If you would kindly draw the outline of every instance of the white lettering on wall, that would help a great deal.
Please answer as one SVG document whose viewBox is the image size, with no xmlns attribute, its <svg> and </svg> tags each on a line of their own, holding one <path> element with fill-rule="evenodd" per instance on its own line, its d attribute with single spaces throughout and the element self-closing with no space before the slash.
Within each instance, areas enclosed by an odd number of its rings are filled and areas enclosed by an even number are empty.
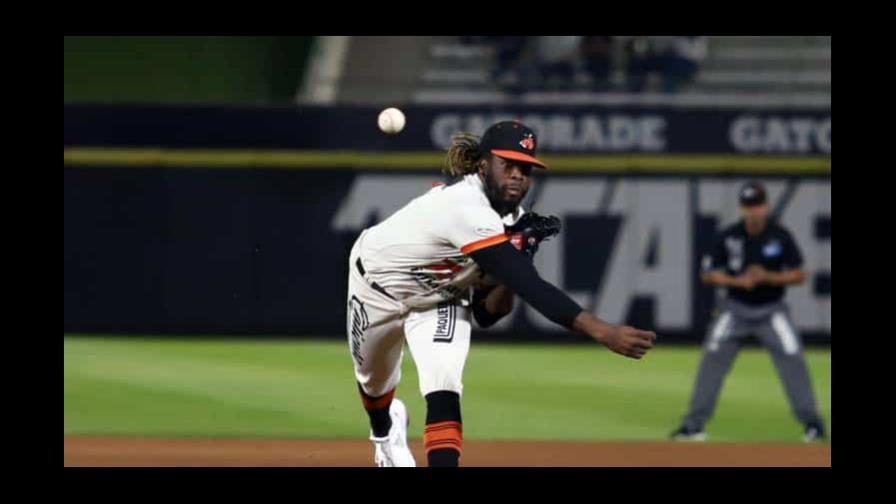
<svg viewBox="0 0 896 504">
<path fill-rule="evenodd" d="M 810 118 L 786 118 L 772 117 L 760 118 L 756 116 L 741 116 L 732 122 L 729 131 L 729 139 L 735 150 L 748 153 L 775 153 L 790 154 L 811 153 L 815 149 L 822 153 L 831 154 L 831 117 L 821 120 Z"/>
</svg>

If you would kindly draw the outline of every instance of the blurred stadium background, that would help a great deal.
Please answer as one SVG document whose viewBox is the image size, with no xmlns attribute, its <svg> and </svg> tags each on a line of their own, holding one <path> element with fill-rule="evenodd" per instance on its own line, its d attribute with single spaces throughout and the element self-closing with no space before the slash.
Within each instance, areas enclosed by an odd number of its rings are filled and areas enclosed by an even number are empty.
<svg viewBox="0 0 896 504">
<path fill-rule="evenodd" d="M 348 249 L 361 229 L 383 218 L 441 178 L 442 151 L 454 130 L 480 133 L 494 120 L 517 117 L 538 131 L 550 171 L 539 176 L 529 201 L 540 212 L 560 215 L 565 230 L 536 256 L 538 271 L 604 318 L 655 329 L 661 345 L 642 362 L 628 362 L 576 336 L 561 332 L 524 305 L 492 329 L 476 331 L 465 375 L 464 424 L 466 440 L 663 441 L 684 413 L 716 292 L 698 283 L 699 262 L 717 230 L 737 219 L 736 190 L 747 178 L 765 182 L 775 217 L 792 230 L 806 258 L 807 283 L 787 291 L 793 317 L 808 347 L 807 359 L 830 437 L 831 417 L 831 37 L 142 37 L 64 37 L 64 424 L 66 464 L 152 463 L 151 459 L 128 459 L 117 446 L 102 450 L 104 440 L 119 438 L 367 439 L 366 419 L 358 401 L 343 330 Z M 712 442 L 797 443 L 802 438 L 768 355 L 756 346 L 742 352 L 726 383 L 717 412 L 707 427 Z M 411 437 L 419 441 L 424 409 L 409 356 L 399 393 L 411 411 Z M 409 122 L 401 135 L 385 136 L 376 129 L 376 114 L 387 105 L 402 108 Z M 187 459 L 157 458 L 158 463 L 190 463 Z"/>
</svg>

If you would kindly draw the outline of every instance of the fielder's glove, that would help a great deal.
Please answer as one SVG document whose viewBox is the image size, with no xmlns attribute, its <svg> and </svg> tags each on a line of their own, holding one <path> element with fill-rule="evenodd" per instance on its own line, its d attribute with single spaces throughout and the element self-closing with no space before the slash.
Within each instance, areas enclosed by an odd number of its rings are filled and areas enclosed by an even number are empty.
<svg viewBox="0 0 896 504">
<path fill-rule="evenodd" d="M 559 218 L 555 216 L 546 216 L 540 215 L 534 212 L 527 212 L 513 226 L 506 227 L 506 231 L 510 238 L 511 243 L 519 250 L 523 252 L 531 259 L 537 251 L 541 242 L 560 233 L 561 227 L 561 222 Z"/>
</svg>

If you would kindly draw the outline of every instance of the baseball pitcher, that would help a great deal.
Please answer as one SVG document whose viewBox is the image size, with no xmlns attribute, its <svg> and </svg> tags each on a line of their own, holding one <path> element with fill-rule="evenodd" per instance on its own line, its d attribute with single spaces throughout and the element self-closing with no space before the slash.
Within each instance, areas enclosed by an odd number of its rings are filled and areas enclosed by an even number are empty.
<svg viewBox="0 0 896 504">
<path fill-rule="evenodd" d="M 504 121 L 491 126 L 479 140 L 471 134 L 456 133 L 449 148 L 445 171 L 454 178 L 450 184 L 437 184 L 377 225 L 363 230 L 350 252 L 347 304 L 347 334 L 358 387 L 369 421 L 376 465 L 388 467 L 417 465 L 406 441 L 408 419 L 405 405 L 393 396 L 401 378 L 402 345 L 406 340 L 419 374 L 419 389 L 427 404 L 423 442 L 429 466 L 458 466 L 462 450 L 462 422 L 460 401 L 463 389 L 462 375 L 470 344 L 472 320 L 486 328 L 511 312 L 516 295 L 556 324 L 588 336 L 619 354 L 639 360 L 653 345 L 655 333 L 606 323 L 583 309 L 559 289 L 540 278 L 531 261 L 542 240 L 559 232 L 559 219 L 523 211 L 520 204 L 530 187 L 533 168 L 547 168 L 536 156 L 537 137 L 532 130 L 517 121 Z"/>
</svg>

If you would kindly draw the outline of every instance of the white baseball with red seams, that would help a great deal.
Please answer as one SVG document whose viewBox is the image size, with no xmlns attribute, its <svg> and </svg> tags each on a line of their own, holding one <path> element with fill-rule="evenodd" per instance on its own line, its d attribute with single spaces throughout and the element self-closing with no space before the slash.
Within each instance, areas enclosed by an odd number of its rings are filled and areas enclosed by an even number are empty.
<svg viewBox="0 0 896 504">
<path fill-rule="evenodd" d="M 378 125 L 381 131 L 388 134 L 396 134 L 403 130 L 406 120 L 404 113 L 400 110 L 393 107 L 382 110 L 378 117 Z"/>
</svg>

